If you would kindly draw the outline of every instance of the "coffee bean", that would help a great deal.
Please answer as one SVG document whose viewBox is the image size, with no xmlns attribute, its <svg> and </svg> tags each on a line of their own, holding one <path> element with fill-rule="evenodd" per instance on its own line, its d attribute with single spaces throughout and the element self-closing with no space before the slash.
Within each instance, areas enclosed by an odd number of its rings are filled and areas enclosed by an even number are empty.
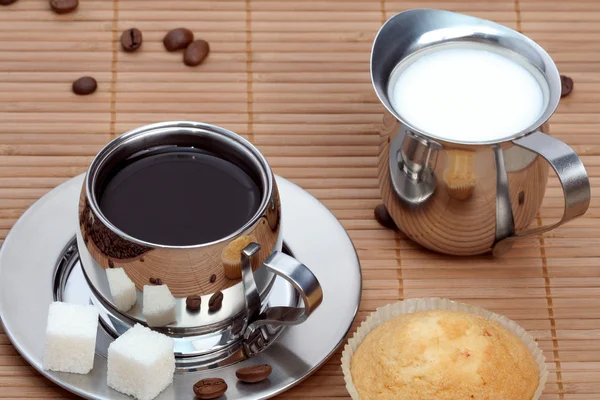
<svg viewBox="0 0 600 400">
<path fill-rule="evenodd" d="M 245 322 L 245 320 L 241 319 L 236 319 L 231 326 L 231 333 L 236 336 L 240 334 L 244 328 Z"/>
<path fill-rule="evenodd" d="M 196 66 L 200 64 L 205 60 L 209 53 L 210 49 L 208 42 L 202 40 L 198 40 L 191 43 L 186 49 L 184 53 L 184 63 L 189 66 Z"/>
<path fill-rule="evenodd" d="M 0 0 L 0 5 L 4 6 L 12 4 L 16 2 L 18 0 Z"/>
<path fill-rule="evenodd" d="M 93 77 L 85 76 L 80 78 L 73 82 L 72 86 L 72 90 L 75 94 L 80 95 L 88 95 L 96 91 L 97 87 L 97 82 Z"/>
<path fill-rule="evenodd" d="M 226 392 L 227 388 L 227 384 L 223 379 L 219 378 L 207 378 L 199 381 L 193 386 L 193 391 L 196 397 L 200 399 L 213 399 L 217 398 L 221 396 Z"/>
<path fill-rule="evenodd" d="M 194 296 L 188 296 L 186 299 L 186 306 L 188 310 L 192 311 L 196 311 L 200 310 L 201 306 L 201 297 L 196 295 L 192 295 Z"/>
<path fill-rule="evenodd" d="M 140 257 L 140 262 L 144 262 L 145 260 L 143 256 Z"/>
<path fill-rule="evenodd" d="M 525 200 L 525 193 L 524 191 L 520 191 L 518 195 L 518 203 L 519 205 L 523 205 Z"/>
<path fill-rule="evenodd" d="M 79 2 L 78 0 L 49 0 L 50 7 L 55 13 L 60 14 L 64 14 L 69 13 L 74 11 L 78 8 Z"/>
<path fill-rule="evenodd" d="M 212 274 L 210 277 L 210 283 L 214 283 L 215 282 L 217 278 L 216 274 Z"/>
<path fill-rule="evenodd" d="M 121 45 L 124 51 L 129 52 L 133 52 L 137 50 L 141 47 L 143 40 L 142 32 L 135 28 L 131 28 L 124 31 L 121 36 Z"/>
<path fill-rule="evenodd" d="M 562 89 L 561 92 L 561 97 L 563 97 L 567 96 L 572 92 L 574 85 L 573 79 L 569 77 L 564 75 L 560 75 Z"/>
<path fill-rule="evenodd" d="M 192 31 L 186 28 L 177 28 L 168 32 L 163 39 L 163 43 L 166 50 L 170 52 L 178 50 L 187 48 L 189 44 L 193 41 L 194 35 Z"/>
<path fill-rule="evenodd" d="M 272 371 L 272 367 L 268 364 L 264 364 L 243 368 L 241 368 L 236 371 L 236 375 L 239 380 L 248 383 L 255 383 L 260 382 L 268 378 Z"/>
<path fill-rule="evenodd" d="M 113 267 L 114 269 L 114 262 L 112 260 L 108 260 L 108 267 L 112 269 Z"/>
<path fill-rule="evenodd" d="M 374 216 L 378 223 L 383 226 L 390 229 L 398 229 L 394 221 L 389 213 L 386 208 L 384 204 L 380 204 L 375 208 L 374 212 Z"/>
<path fill-rule="evenodd" d="M 151 277 L 149 280 L 151 284 L 160 285 L 164 284 L 163 283 L 161 279 L 159 278 L 157 278 Z"/>
<path fill-rule="evenodd" d="M 217 292 L 213 294 L 209 300 L 209 310 L 210 312 L 214 312 L 220 310 L 222 306 L 223 297 L 223 293 L 221 291 L 217 291 Z"/>
</svg>

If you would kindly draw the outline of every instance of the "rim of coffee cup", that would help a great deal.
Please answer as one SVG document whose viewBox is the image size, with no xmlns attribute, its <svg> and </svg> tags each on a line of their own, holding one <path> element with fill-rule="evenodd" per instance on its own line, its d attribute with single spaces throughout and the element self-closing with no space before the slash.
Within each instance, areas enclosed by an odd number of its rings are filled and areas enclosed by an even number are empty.
<svg viewBox="0 0 600 400">
<path fill-rule="evenodd" d="M 144 125 L 126 132 L 112 140 L 97 153 L 87 170 L 84 183 L 86 200 L 94 214 L 107 228 L 124 239 L 140 245 L 154 248 L 177 249 L 194 249 L 212 246 L 219 243 L 230 241 L 252 227 L 266 212 L 272 197 L 275 183 L 271 169 L 266 159 L 253 144 L 239 134 L 224 128 L 206 123 L 190 121 L 169 121 Z M 140 152 L 158 149 L 160 146 L 152 146 L 144 145 L 145 141 L 141 139 L 149 135 L 159 135 L 168 136 L 176 133 L 206 137 L 220 138 L 220 146 L 228 146 L 239 154 L 252 157 L 252 162 L 256 168 L 255 172 L 260 176 L 260 182 L 257 182 L 261 190 L 261 202 L 258 209 L 246 223 L 235 231 L 225 237 L 209 242 L 183 246 L 162 244 L 150 242 L 139 239 L 124 232 L 111 222 L 103 213 L 98 203 L 97 192 L 100 174 L 108 172 L 115 165 L 109 165 L 109 161 L 115 162 L 124 161 Z M 143 143 L 133 151 L 128 152 L 123 158 L 115 153 L 128 144 L 132 144 L 136 139 Z M 166 143 L 161 146 L 178 146 L 174 143 L 170 144 Z M 223 158 L 229 161 L 239 166 L 236 162 Z M 185 145 L 189 148 L 195 146 Z M 222 157 L 218 152 L 217 156 Z"/>
</svg>

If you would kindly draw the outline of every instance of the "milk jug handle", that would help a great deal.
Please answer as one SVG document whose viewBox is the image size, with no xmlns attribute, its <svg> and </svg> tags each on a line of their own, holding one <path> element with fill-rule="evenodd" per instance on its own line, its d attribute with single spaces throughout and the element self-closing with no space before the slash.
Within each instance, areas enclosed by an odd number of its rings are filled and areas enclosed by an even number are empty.
<svg viewBox="0 0 600 400">
<path fill-rule="evenodd" d="M 564 197 L 564 209 L 563 216 L 557 223 L 523 231 L 513 235 L 496 243 L 493 250 L 494 255 L 500 255 L 510 248 L 514 240 L 525 236 L 536 235 L 552 230 L 565 223 L 584 214 L 588 209 L 591 195 L 589 178 L 582 162 L 573 149 L 561 141 L 540 131 L 533 133 L 513 141 L 515 145 L 534 152 L 538 154 L 548 161 L 556 173 L 562 186 Z"/>
</svg>

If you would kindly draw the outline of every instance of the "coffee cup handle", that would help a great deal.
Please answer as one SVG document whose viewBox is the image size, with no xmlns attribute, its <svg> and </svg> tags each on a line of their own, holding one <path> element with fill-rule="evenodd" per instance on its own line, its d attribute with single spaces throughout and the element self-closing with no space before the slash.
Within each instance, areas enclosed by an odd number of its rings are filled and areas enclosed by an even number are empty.
<svg viewBox="0 0 600 400">
<path fill-rule="evenodd" d="M 309 268 L 294 258 L 281 252 L 277 251 L 270 255 L 263 264 L 267 269 L 288 281 L 296 290 L 300 296 L 303 306 L 299 307 L 277 306 L 268 308 L 260 313 L 261 304 L 260 297 L 255 283 L 251 260 L 260 250 L 260 245 L 256 243 L 251 243 L 242 250 L 242 280 L 245 292 L 249 323 L 244 334 L 245 339 L 250 338 L 259 327 L 266 325 L 276 326 L 300 324 L 306 320 L 310 315 L 322 302 L 323 294 L 319 281 Z"/>
<path fill-rule="evenodd" d="M 499 241 L 494 245 L 493 254 L 500 255 L 510 249 L 514 241 L 525 236 L 536 235 L 552 230 L 565 223 L 584 214 L 588 209 L 591 195 L 589 178 L 582 162 L 573 149 L 563 142 L 540 131 L 533 133 L 513 141 L 515 145 L 534 152 L 543 157 L 552 167 L 556 173 L 562 186 L 564 197 L 564 210 L 562 218 L 556 223 L 523 231 Z"/>
</svg>

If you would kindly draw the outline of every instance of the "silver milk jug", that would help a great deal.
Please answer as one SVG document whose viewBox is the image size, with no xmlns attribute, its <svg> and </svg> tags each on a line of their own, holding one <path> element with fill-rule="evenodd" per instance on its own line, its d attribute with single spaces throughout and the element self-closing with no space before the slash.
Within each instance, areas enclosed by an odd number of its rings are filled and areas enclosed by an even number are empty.
<svg viewBox="0 0 600 400">
<path fill-rule="evenodd" d="M 551 57 L 537 44 L 522 34 L 496 23 L 447 11 L 428 9 L 416 9 L 397 14 L 384 24 L 374 41 L 371 58 L 371 76 L 374 89 L 386 109 L 380 133 L 379 186 L 383 202 L 399 229 L 414 241 L 433 251 L 454 255 L 476 255 L 492 251 L 496 256 L 510 249 L 516 239 L 549 231 L 585 213 L 590 203 L 590 184 L 585 168 L 574 150 L 559 140 L 548 135 L 548 121 L 558 106 L 561 95 L 560 75 Z M 530 71 L 539 82 L 543 92 L 545 108 L 538 119 L 528 128 L 500 140 L 450 140 L 410 125 L 403 116 L 403 109 L 394 110 L 388 88 L 409 63 L 443 47 L 477 47 L 506 56 Z M 564 193 L 564 214 L 558 222 L 547 226 L 530 227 L 542 203 L 546 188 L 549 165 L 556 171 Z M 489 121 L 487 127 L 493 126 L 494 121 Z"/>
</svg>

